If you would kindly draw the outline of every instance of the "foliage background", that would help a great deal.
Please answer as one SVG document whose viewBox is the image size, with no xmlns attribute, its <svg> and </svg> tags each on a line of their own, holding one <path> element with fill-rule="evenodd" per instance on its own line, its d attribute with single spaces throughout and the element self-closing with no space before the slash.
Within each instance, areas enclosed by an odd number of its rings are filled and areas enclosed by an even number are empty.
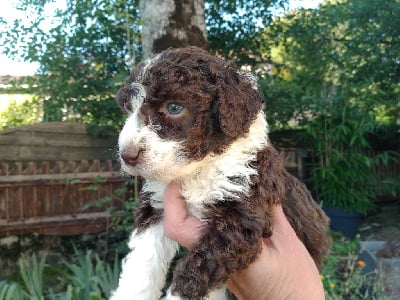
<svg viewBox="0 0 400 300">
<path fill-rule="evenodd" d="M 206 5 L 207 33 L 211 50 L 256 73 L 260 77 L 259 86 L 266 99 L 267 118 L 272 130 L 295 129 L 299 131 L 297 139 L 306 142 L 307 147 L 313 151 L 313 166 L 311 176 L 314 195 L 326 202 L 354 208 L 364 213 L 370 209 L 376 196 L 372 188 L 374 179 L 371 167 L 379 161 L 393 164 L 396 156 L 389 152 L 379 157 L 369 157 L 366 153 L 373 148 L 399 152 L 400 80 L 400 0 L 336 0 L 326 1 L 316 9 L 303 9 L 277 14 L 277 10 L 288 5 L 286 0 L 222 1 L 207 0 Z M 137 1 L 117 0 L 68 0 L 66 8 L 57 10 L 51 28 L 45 28 L 46 17 L 43 13 L 49 0 L 18 0 L 18 8 L 27 12 L 26 17 L 10 23 L 0 20 L 1 29 L 0 44 L 4 53 L 11 57 L 19 57 L 27 61 L 41 63 L 36 79 L 28 82 L 33 99 L 19 106 L 12 106 L 0 116 L 0 127 L 5 128 L 26 124 L 30 122 L 72 120 L 118 130 L 124 119 L 114 102 L 114 95 L 134 64 L 141 60 L 140 14 Z M 64 273 L 57 276 L 62 286 L 55 287 L 60 294 L 51 294 L 56 299 L 85 299 L 100 299 L 108 293 L 99 288 L 106 286 L 111 290 L 118 272 L 105 265 L 99 258 L 81 254 L 81 260 L 62 267 Z M 355 247 L 353 242 L 344 250 L 341 240 L 335 247 L 323 273 L 326 291 L 332 299 L 341 299 L 357 292 L 367 283 L 360 273 L 354 259 Z M 0 281 L 0 293 L 26 292 L 20 285 L 30 281 L 19 277 L 18 284 Z M 350 249 L 352 256 L 350 272 L 338 273 L 337 263 L 349 257 Z M 400 181 L 399 177 L 391 179 L 391 193 L 399 193 Z M 36 261 L 37 279 L 44 275 L 45 261 Z M 81 276 L 83 282 L 91 282 L 86 287 L 72 280 Z M 20 262 L 21 272 L 29 272 L 27 262 Z M 38 283 L 38 294 L 43 293 L 43 284 Z M 19 83 L 15 82 L 13 89 L 18 90 Z"/>
<path fill-rule="evenodd" d="M 245 65 L 259 74 L 261 89 L 267 100 L 268 118 L 271 128 L 286 128 L 305 124 L 313 116 L 332 113 L 336 107 L 339 112 L 342 108 L 335 102 L 339 95 L 358 110 L 361 116 L 369 116 L 378 124 L 396 124 L 400 110 L 399 72 L 400 42 L 399 0 L 338 0 L 326 1 L 316 9 L 303 9 L 282 13 L 287 4 L 286 0 L 228 1 L 215 1 L 207 0 L 205 6 L 208 39 L 211 50 L 233 60 L 240 66 Z M 141 59 L 140 13 L 137 1 L 118 0 L 66 1 L 66 8 L 55 11 L 50 29 L 44 13 L 49 0 L 18 0 L 18 8 L 29 13 L 25 19 L 17 19 L 10 23 L 0 20 L 2 34 L 0 40 L 3 52 L 11 57 L 18 57 L 30 62 L 39 62 L 38 83 L 33 91 L 42 106 L 44 121 L 75 120 L 89 124 L 117 128 L 121 125 L 122 115 L 114 103 L 115 93 L 133 65 Z"/>
<path fill-rule="evenodd" d="M 138 9 L 138 1 L 115 0 L 107 1 L 72 0 L 66 1 L 66 7 L 55 12 L 51 28 L 44 28 L 48 23 L 44 12 L 49 0 L 18 0 L 18 9 L 29 12 L 28 18 L 16 19 L 12 24 L 3 22 L 2 34 L 0 41 L 4 53 L 11 57 L 19 57 L 26 61 L 39 63 L 38 77 L 39 81 L 33 93 L 39 98 L 43 111 L 43 121 L 75 120 L 93 125 L 99 125 L 116 129 L 121 126 L 123 116 L 114 102 L 114 96 L 118 88 L 129 73 L 130 68 L 141 59 L 140 13 Z M 249 52 L 258 55 L 260 51 L 257 36 L 260 31 L 260 26 L 269 24 L 272 20 L 272 6 L 284 6 L 285 0 L 258 0 L 256 1 L 206 1 L 206 17 L 210 47 L 214 51 L 235 59 L 240 63 L 255 63 Z M 246 45 L 248 50 L 243 51 Z"/>
</svg>

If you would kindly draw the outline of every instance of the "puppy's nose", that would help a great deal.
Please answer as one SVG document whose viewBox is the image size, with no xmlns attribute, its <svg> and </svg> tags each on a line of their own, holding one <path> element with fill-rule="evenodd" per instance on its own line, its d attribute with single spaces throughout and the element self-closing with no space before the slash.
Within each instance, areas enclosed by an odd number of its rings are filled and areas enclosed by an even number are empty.
<svg viewBox="0 0 400 300">
<path fill-rule="evenodd" d="M 133 166 L 137 164 L 143 150 L 141 147 L 134 147 L 132 146 L 125 149 L 120 152 L 120 156 L 121 158 L 126 164 L 133 165 Z"/>
</svg>

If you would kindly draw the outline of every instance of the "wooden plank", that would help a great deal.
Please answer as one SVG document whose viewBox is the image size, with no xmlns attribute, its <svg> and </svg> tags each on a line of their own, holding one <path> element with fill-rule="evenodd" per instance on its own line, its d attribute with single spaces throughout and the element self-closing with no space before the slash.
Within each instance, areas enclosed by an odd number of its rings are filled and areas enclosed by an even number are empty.
<svg viewBox="0 0 400 300">
<path fill-rule="evenodd" d="M 8 206 L 7 208 L 8 198 L 8 187 L 3 187 L 5 188 L 0 188 L 0 199 L 3 199 L 3 201 L 0 201 L 0 219 L 7 219 L 7 212 Z"/>
<path fill-rule="evenodd" d="M 113 158 L 115 151 L 113 147 L 105 148 L 72 147 L 55 147 L 51 148 L 46 146 L 39 146 L 35 147 L 10 145 L 5 145 L 0 148 L 0 162 L 13 161 L 25 161 L 46 160 L 50 161 L 59 160 L 80 160 L 85 159 L 89 160 L 93 159 L 104 160 L 109 160 Z"/>
<path fill-rule="evenodd" d="M 90 165 L 96 164 L 96 172 L 119 171 L 120 167 L 119 162 L 110 160 L 96 160 L 92 161 L 86 160 L 82 160 L 62 161 L 59 160 L 55 161 L 37 161 L 33 162 L 29 161 L 25 162 L 15 162 L 1 163 L 0 176 L 20 175 L 23 169 L 24 174 L 30 174 L 27 171 L 32 163 L 36 164 L 35 170 L 35 174 L 43 174 L 66 173 L 79 173 L 88 172 L 94 167 Z"/>
<path fill-rule="evenodd" d="M 100 177 L 105 179 L 114 178 L 121 178 L 121 173 L 118 171 L 108 171 L 106 172 L 95 172 L 75 173 L 53 174 L 42 174 L 24 175 L 20 175 L 0 176 L 0 183 L 14 183 L 33 182 L 56 181 L 78 179 L 92 179 L 96 177 Z"/>
<path fill-rule="evenodd" d="M 10 165 L 6 163 L 3 163 L 1 164 L 0 175 L 6 176 L 9 175 L 9 169 Z"/>
<path fill-rule="evenodd" d="M 87 134 L 87 127 L 85 124 L 73 122 L 44 122 L 31 125 L 26 125 L 13 128 L 4 130 L 0 134 L 3 135 L 15 134 L 15 132 L 22 132 L 26 131 L 30 132 L 34 131 L 39 132 L 55 132 L 59 133 L 66 132 L 82 134 Z"/>
<path fill-rule="evenodd" d="M 123 208 L 123 203 L 127 195 L 122 195 L 123 199 L 118 195 L 114 194 L 113 191 L 124 186 L 124 181 L 114 182 L 116 181 L 96 183 L 91 182 L 81 183 L 83 182 L 68 184 L 63 183 L 53 184 L 45 184 L 19 185 L 13 184 L 8 186 L 12 194 L 9 216 L 0 218 L 7 221 L 28 219 L 30 218 L 53 217 L 61 215 L 72 215 L 91 212 L 98 212 L 105 211 L 111 205 L 116 208 Z M 109 201 L 100 206 L 93 205 L 88 209 L 82 210 L 85 204 L 92 203 L 107 196 L 112 197 Z M 38 202 L 35 206 L 32 200 L 32 189 L 36 189 L 37 193 Z M 0 197 L 0 204 L 4 202 L 4 198 Z M 88 188 L 94 185 L 98 188 L 95 189 Z M 45 204 L 46 195 L 49 201 Z M 50 190 L 49 196 L 45 194 Z"/>
<path fill-rule="evenodd" d="M 11 161 L 55 160 L 61 159 L 66 160 L 95 159 L 103 160 L 112 159 L 114 153 L 117 146 L 117 134 L 114 132 L 105 132 L 104 137 L 89 136 L 86 130 L 86 125 L 76 123 L 53 122 L 49 123 L 41 123 L 33 125 L 18 127 L 6 130 L 0 132 L 0 162 Z"/>
<path fill-rule="evenodd" d="M 117 136 L 106 138 L 100 138 L 88 136 L 87 134 L 83 135 L 73 135 L 65 133 L 61 134 L 52 133 L 52 134 L 41 135 L 36 132 L 22 132 L 14 135 L 0 136 L 0 146 L 5 145 L 20 145 L 41 146 L 45 145 L 48 147 L 62 147 L 66 146 L 73 147 L 104 147 L 113 146 L 117 144 Z"/>
<path fill-rule="evenodd" d="M 6 225 L 10 226 L 17 225 L 22 223 L 26 225 L 33 225 L 39 223 L 53 223 L 57 222 L 60 223 L 64 222 L 80 220 L 85 219 L 89 219 L 107 217 L 111 217 L 110 213 L 105 211 L 104 212 L 86 213 L 82 213 L 74 215 L 69 215 L 55 216 L 35 218 L 27 218 L 22 221 L 15 221 L 9 222 L 6 220 L 0 220 L 0 226 L 4 226 Z"/>
<path fill-rule="evenodd" d="M 22 195 L 23 195 L 21 186 L 18 186 L 16 189 L 14 196 L 14 197 L 10 199 L 16 199 L 16 201 L 10 201 L 11 207 L 10 211 L 10 215 L 17 219 L 22 219 L 23 217 L 23 208 Z"/>
<path fill-rule="evenodd" d="M 0 236 L 16 235 L 33 233 L 47 235 L 53 235 L 57 236 L 68 235 L 77 235 L 85 233 L 93 233 L 105 231 L 109 225 L 109 220 L 105 218 L 98 218 L 100 219 L 71 222 L 60 224 L 62 223 L 47 223 L 32 225 L 28 227 L 24 225 L 12 226 L 0 226 Z"/>
<path fill-rule="evenodd" d="M 110 215 L 108 212 L 96 212 L 92 213 L 83 213 L 75 215 L 67 215 L 52 217 L 28 218 L 24 220 L 8 222 L 4 220 L 0 220 L 0 235 L 6 235 L 37 232 L 37 233 L 61 235 L 66 234 L 78 234 L 86 232 L 97 232 L 105 229 L 105 227 L 109 221 Z M 113 214 L 115 216 L 126 214 L 122 211 Z"/>
</svg>

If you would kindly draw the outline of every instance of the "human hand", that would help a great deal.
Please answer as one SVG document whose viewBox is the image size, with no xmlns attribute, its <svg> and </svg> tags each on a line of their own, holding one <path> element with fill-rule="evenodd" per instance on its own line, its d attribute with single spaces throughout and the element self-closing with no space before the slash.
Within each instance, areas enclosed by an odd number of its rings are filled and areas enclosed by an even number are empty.
<svg viewBox="0 0 400 300">
<path fill-rule="evenodd" d="M 170 182 L 167 187 L 164 194 L 164 231 L 166 235 L 188 249 L 192 249 L 200 238 L 202 228 L 204 224 L 197 218 L 189 214 L 187 208 L 186 204 L 180 192 L 181 186 L 175 182 Z"/>
<path fill-rule="evenodd" d="M 271 214 L 274 226 L 272 237 L 262 240 L 262 250 L 256 261 L 246 268 L 234 273 L 228 281 L 227 286 L 235 295 L 239 299 L 271 299 L 275 300 L 286 299 L 299 299 L 317 300 L 324 299 L 324 291 L 316 265 L 303 244 L 299 239 L 285 216 L 281 205 L 271 206 Z M 202 227 L 206 225 L 195 217 L 189 214 L 184 200 L 180 193 L 180 185 L 176 183 L 171 183 L 167 186 L 164 196 L 164 226 L 165 234 L 187 248 L 192 248 L 200 238 Z"/>
<path fill-rule="evenodd" d="M 273 219 L 273 232 L 271 237 L 262 239 L 263 243 L 262 251 L 255 262 L 247 268 L 233 274 L 227 284 L 228 288 L 233 292 L 238 299 L 272 299 L 277 300 L 281 299 L 316 300 L 325 299 L 323 287 L 317 268 L 313 260 L 303 244 L 298 238 L 295 232 L 288 221 L 281 206 L 276 205 L 271 207 L 271 215 Z"/>
</svg>

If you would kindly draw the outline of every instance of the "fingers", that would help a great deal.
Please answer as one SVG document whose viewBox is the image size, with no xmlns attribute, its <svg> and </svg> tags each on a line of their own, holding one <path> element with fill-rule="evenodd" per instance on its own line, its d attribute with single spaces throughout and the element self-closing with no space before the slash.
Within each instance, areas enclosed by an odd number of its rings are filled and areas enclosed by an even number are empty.
<svg viewBox="0 0 400 300">
<path fill-rule="evenodd" d="M 187 209 L 186 204 L 181 194 L 181 187 L 177 182 L 172 182 L 168 184 L 164 193 L 164 206 L 165 222 L 168 222 L 168 226 L 174 227 L 184 221 L 187 216 Z"/>
<path fill-rule="evenodd" d="M 186 203 L 181 194 L 181 186 L 175 182 L 171 182 L 166 188 L 164 195 L 164 231 L 167 236 L 182 245 L 190 249 L 196 245 L 201 235 L 202 223 L 199 219 L 189 214 L 187 208 Z"/>
</svg>

